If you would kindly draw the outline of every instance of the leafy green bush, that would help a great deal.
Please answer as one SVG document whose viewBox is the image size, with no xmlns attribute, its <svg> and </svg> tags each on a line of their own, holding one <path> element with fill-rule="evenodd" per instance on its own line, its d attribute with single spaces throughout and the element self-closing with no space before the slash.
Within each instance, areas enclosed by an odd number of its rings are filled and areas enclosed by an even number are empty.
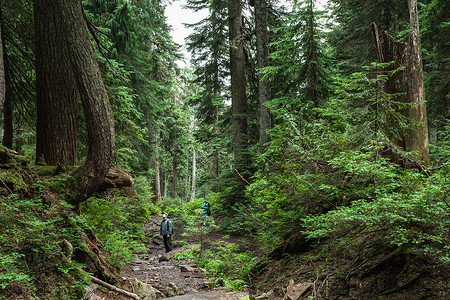
<svg viewBox="0 0 450 300">
<path fill-rule="evenodd" d="M 28 286 L 33 278 L 23 270 L 19 267 L 23 264 L 20 262 L 24 260 L 25 255 L 21 253 L 14 252 L 9 254 L 4 253 L 0 253 L 0 271 L 1 269 L 0 278 L 0 288 L 3 289 L 8 285 L 15 282 L 21 285 Z"/>
<path fill-rule="evenodd" d="M 143 238 L 143 225 L 149 218 L 151 213 L 154 208 L 149 200 L 140 199 L 123 196 L 120 194 L 105 194 L 104 198 L 91 197 L 81 205 L 82 217 L 85 222 L 94 229 L 98 237 L 105 244 L 105 249 L 109 252 L 112 262 L 119 266 L 122 266 L 130 261 L 133 253 L 142 252 L 146 250 Z"/>
<path fill-rule="evenodd" d="M 66 212 L 66 208 L 58 203 L 51 203 L 46 199 L 41 198 L 40 186 L 36 185 L 36 196 L 31 199 L 24 199 L 14 193 L 7 197 L 0 195 L 0 290 L 11 284 L 18 284 L 23 288 L 39 295 L 45 295 L 50 299 L 78 299 L 82 296 L 84 289 L 88 283 L 87 276 L 79 270 L 84 266 L 67 258 L 67 249 L 64 245 L 65 240 L 76 249 L 80 246 L 80 235 L 72 215 Z M 56 290 L 47 284 L 49 281 L 62 287 Z"/>
<path fill-rule="evenodd" d="M 402 245 L 418 253 L 426 253 L 444 261 L 448 260 L 448 248 L 445 242 L 448 238 L 449 225 L 448 182 L 448 166 L 433 174 L 428 170 L 405 170 L 398 164 L 391 162 L 389 154 L 400 157 L 414 157 L 412 153 L 407 153 L 391 144 L 390 137 L 400 128 L 390 128 L 387 119 L 392 118 L 398 120 L 398 127 L 406 126 L 407 120 L 391 108 L 400 105 L 406 109 L 406 104 L 397 103 L 397 95 L 384 94 L 379 87 L 398 69 L 388 73 L 368 76 L 368 72 L 354 73 L 350 78 L 338 80 L 339 88 L 337 95 L 315 110 L 317 114 L 313 123 L 303 113 L 293 114 L 279 106 L 275 114 L 276 124 L 271 131 L 272 141 L 260 160 L 261 167 L 248 191 L 248 196 L 253 201 L 246 210 L 252 222 L 257 225 L 259 236 L 268 246 L 275 247 L 296 235 L 317 239 L 341 237 L 359 232 L 385 233 L 386 244 Z M 444 162 L 448 159 L 447 130 L 441 131 L 439 147 L 434 148 L 434 156 Z M 365 69 L 373 73 L 374 65 Z"/>
<path fill-rule="evenodd" d="M 257 258 L 253 256 L 253 253 L 248 251 L 244 252 L 240 251 L 239 245 L 223 241 L 219 241 L 211 245 L 208 249 L 203 249 L 199 244 L 174 256 L 178 260 L 188 259 L 194 261 L 198 261 L 199 266 L 206 269 L 206 275 L 210 278 L 210 282 L 215 283 L 217 278 L 222 278 L 226 286 L 233 290 L 242 290 L 246 285 L 246 281 L 253 266 L 255 265 Z"/>
<path fill-rule="evenodd" d="M 311 238 L 319 239 L 332 236 L 339 236 L 343 232 L 370 232 L 378 235 L 382 234 L 387 243 L 398 246 L 403 246 L 418 254 L 425 254 L 450 264 L 450 249 L 448 245 L 450 225 L 450 204 L 445 200 L 450 191 L 449 167 L 428 177 L 412 171 L 405 171 L 397 175 L 395 180 L 402 184 L 397 191 L 383 190 L 383 186 L 376 190 L 377 197 L 361 199 L 353 202 L 350 206 L 343 206 L 322 215 L 317 216 L 311 215 L 305 218 L 305 233 Z"/>
</svg>

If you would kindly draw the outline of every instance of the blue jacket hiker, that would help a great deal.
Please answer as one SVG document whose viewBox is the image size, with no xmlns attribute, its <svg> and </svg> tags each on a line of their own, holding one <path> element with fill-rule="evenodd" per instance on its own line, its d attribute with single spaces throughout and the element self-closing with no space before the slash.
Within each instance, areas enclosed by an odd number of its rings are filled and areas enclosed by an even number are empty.
<svg viewBox="0 0 450 300">
<path fill-rule="evenodd" d="M 206 201 L 205 201 L 202 206 L 203 211 L 204 209 L 203 214 L 205 216 L 209 216 L 211 215 L 210 204 Z"/>
<path fill-rule="evenodd" d="M 202 206 L 203 211 L 203 215 L 205 218 L 205 224 L 204 224 L 206 227 L 208 231 L 209 229 L 209 224 L 208 220 L 210 215 L 211 215 L 210 204 L 206 201 L 205 201 Z"/>
<path fill-rule="evenodd" d="M 167 213 L 163 213 L 162 218 L 160 229 L 160 234 L 163 238 L 166 253 L 172 251 L 172 241 L 171 237 L 173 233 L 173 229 L 172 222 L 168 219 L 168 215 Z"/>
</svg>

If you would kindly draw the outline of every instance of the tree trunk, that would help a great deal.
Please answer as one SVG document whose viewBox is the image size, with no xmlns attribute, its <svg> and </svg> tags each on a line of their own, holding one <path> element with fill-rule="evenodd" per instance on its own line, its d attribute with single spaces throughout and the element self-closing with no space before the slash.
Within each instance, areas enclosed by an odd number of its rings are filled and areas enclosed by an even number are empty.
<svg viewBox="0 0 450 300">
<path fill-rule="evenodd" d="M 406 103 L 407 107 L 401 110 L 394 107 L 394 109 L 398 110 L 406 117 L 408 124 L 408 129 L 401 129 L 396 119 L 392 118 L 388 118 L 387 122 L 388 128 L 398 128 L 398 134 L 388 134 L 392 142 L 406 151 L 417 151 L 416 159 L 421 160 L 427 165 L 430 163 L 428 143 L 428 130 L 423 77 L 421 49 L 417 14 L 417 0 L 410 0 L 409 4 L 410 12 L 410 35 L 408 44 L 400 42 L 386 32 L 385 34 L 386 44 L 384 53 L 385 61 L 395 61 L 392 68 L 395 69 L 403 66 L 406 68 L 398 72 L 391 77 L 388 81 L 385 88 L 386 92 L 391 94 L 407 92 L 406 94 L 398 97 L 396 101 Z"/>
<path fill-rule="evenodd" d="M 150 126 L 150 133 L 153 147 L 152 164 L 152 165 L 154 169 L 154 181 L 153 185 L 155 194 L 154 199 L 155 202 L 161 200 L 161 191 L 160 176 L 159 157 L 158 136 L 158 131 L 157 129 Z"/>
<path fill-rule="evenodd" d="M 214 82 L 213 80 L 214 88 L 214 97 L 217 98 L 220 96 L 220 92 L 219 71 L 219 62 L 218 57 L 216 52 L 214 52 Z M 219 107 L 217 104 L 214 109 L 214 135 L 215 143 L 213 144 L 216 144 L 218 139 L 219 133 Z M 215 145 L 213 148 L 214 158 L 214 177 L 216 180 L 219 176 L 219 147 Z"/>
<path fill-rule="evenodd" d="M 162 194 L 164 198 L 167 197 L 168 181 L 167 173 L 165 171 L 164 174 L 163 178 L 164 178 L 162 190 Z"/>
<path fill-rule="evenodd" d="M 196 151 L 197 150 L 193 149 L 192 167 L 192 177 L 191 194 L 190 201 L 194 201 L 195 197 L 196 185 L 196 175 L 197 171 L 196 162 Z"/>
<path fill-rule="evenodd" d="M 178 189 L 177 191 L 178 185 L 178 163 L 176 157 L 174 156 L 172 160 L 172 182 L 171 197 L 173 198 L 177 198 L 178 196 Z"/>
<path fill-rule="evenodd" d="M 229 26 L 230 54 L 231 91 L 232 102 L 233 146 L 234 157 L 238 165 L 240 164 L 244 165 L 243 152 L 247 147 L 247 120 L 246 115 L 247 111 L 246 96 L 246 82 L 244 64 L 244 53 L 242 27 L 242 0 L 228 0 Z"/>
<path fill-rule="evenodd" d="M 268 40 L 267 17 L 266 0 L 255 0 L 256 45 L 258 68 L 260 70 L 269 65 Z M 263 75 L 259 70 L 258 74 L 259 82 L 258 88 L 259 96 L 259 107 L 260 111 L 259 113 L 260 135 L 260 151 L 265 153 L 265 144 L 271 140 L 267 132 L 272 126 L 271 114 L 266 104 L 271 98 L 271 86 L 268 80 L 263 79 Z"/>
<path fill-rule="evenodd" d="M 6 66 L 6 95 L 5 100 L 3 108 L 3 124 L 4 122 L 3 131 L 3 138 L 2 145 L 8 148 L 13 149 L 13 139 L 14 135 L 13 128 L 13 120 L 12 103 L 12 99 L 11 82 L 9 74 L 9 68 L 7 64 Z"/>
<path fill-rule="evenodd" d="M 49 165 L 74 165 L 78 164 L 77 157 L 77 102 L 78 96 L 74 74 L 71 67 L 70 54 L 71 49 L 66 46 L 66 36 L 62 25 L 68 17 L 61 13 L 60 4 L 52 0 L 36 0 L 34 12 L 36 45 L 36 74 L 37 108 L 36 147 L 36 162 L 42 161 Z"/>
<path fill-rule="evenodd" d="M 3 113 L 3 138 L 2 145 L 12 150 L 13 144 L 13 124 L 12 101 L 12 97 L 11 82 L 9 62 L 8 56 L 6 50 L 6 46 L 4 34 L 4 26 L 2 12 L 0 7 L 1 45 L 1 57 L 3 75 L 2 82 L 2 97 L 5 97 L 1 100 L 2 105 L 0 105 L 0 113 Z"/>
<path fill-rule="evenodd" d="M 409 99 L 411 104 L 408 108 L 409 110 L 408 114 L 411 120 L 411 124 L 408 128 L 407 139 L 406 144 L 407 146 L 406 151 L 418 151 L 417 159 L 423 161 L 426 165 L 430 165 L 429 148 L 429 142 L 425 96 L 425 90 L 423 76 L 422 54 L 418 19 L 417 0 L 409 0 L 409 7 L 410 18 L 409 53 L 408 65 L 406 67 Z"/>
<path fill-rule="evenodd" d="M 56 88 L 49 83 L 41 80 L 58 80 L 54 74 L 65 75 L 68 82 L 74 80 L 79 91 L 86 123 L 88 139 L 88 153 L 85 165 L 78 172 L 79 180 L 73 180 L 69 188 L 77 191 L 75 195 L 70 195 L 68 201 L 77 206 L 98 189 L 112 164 L 112 159 L 114 155 L 114 125 L 109 101 L 95 57 L 93 48 L 90 39 L 83 9 L 80 0 L 34 0 L 37 22 L 37 41 L 46 41 L 47 50 L 40 49 L 54 55 L 56 59 L 67 58 L 68 65 L 63 61 L 58 61 L 71 70 L 72 74 L 65 70 L 61 70 L 61 66 L 52 66 L 60 73 L 47 74 L 53 71 L 37 68 L 39 72 L 44 71 L 47 77 L 40 75 L 40 84 L 41 88 Z M 60 103 L 60 110 L 71 109 L 68 105 L 71 100 L 67 99 L 68 103 Z M 55 40 L 49 40 L 41 35 L 51 35 Z M 45 27 L 39 28 L 46 22 L 50 23 Z M 71 90 L 73 84 L 65 84 Z M 47 27 L 55 32 L 46 32 Z M 64 94 L 62 95 L 69 97 L 72 95 Z M 42 68 L 47 64 L 41 64 Z"/>
<path fill-rule="evenodd" d="M 0 46 L 0 113 L 1 113 L 3 109 L 3 105 L 5 101 L 6 93 L 5 76 L 5 71 L 4 50 L 4 41 L 3 26 L 2 11 L 0 6 L 0 39 L 1 37 Z"/>
</svg>

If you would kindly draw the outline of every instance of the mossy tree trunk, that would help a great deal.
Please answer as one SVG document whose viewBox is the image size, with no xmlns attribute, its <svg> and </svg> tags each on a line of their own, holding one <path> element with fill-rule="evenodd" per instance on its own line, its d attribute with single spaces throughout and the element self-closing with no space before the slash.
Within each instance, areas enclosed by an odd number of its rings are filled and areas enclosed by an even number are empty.
<svg viewBox="0 0 450 300">
<path fill-rule="evenodd" d="M 53 71 L 59 75 L 65 75 L 66 85 L 71 91 L 75 85 L 80 96 L 87 128 L 88 142 L 88 153 L 85 165 L 79 171 L 76 175 L 76 179 L 71 183 L 70 188 L 76 191 L 68 199 L 72 204 L 77 205 L 98 190 L 112 164 L 115 143 L 113 119 L 109 101 L 95 57 L 93 48 L 90 39 L 83 9 L 80 0 L 34 0 L 37 22 L 37 41 L 46 38 L 41 36 L 50 34 L 54 40 L 46 40 L 49 53 L 56 55 L 54 59 L 61 59 L 62 54 L 68 60 L 63 63 L 69 70 L 61 70 L 61 66 L 54 66 Z M 46 21 L 55 26 L 53 34 L 38 26 L 45 26 L 38 20 L 42 18 L 41 14 L 52 19 Z M 69 109 L 69 102 L 73 104 L 70 99 L 63 105 L 59 106 L 62 110 Z M 51 84 L 45 82 L 46 87 L 52 88 Z M 47 15 L 50 10 L 54 15 Z M 49 77 L 40 77 L 44 80 Z"/>
</svg>

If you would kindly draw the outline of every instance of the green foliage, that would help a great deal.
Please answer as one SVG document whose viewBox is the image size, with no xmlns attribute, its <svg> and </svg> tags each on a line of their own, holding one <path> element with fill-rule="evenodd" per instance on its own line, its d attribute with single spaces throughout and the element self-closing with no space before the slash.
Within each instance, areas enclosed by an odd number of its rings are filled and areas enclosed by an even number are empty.
<svg viewBox="0 0 450 300">
<path fill-rule="evenodd" d="M 360 66 L 368 63 L 376 59 L 376 54 L 370 30 L 370 22 L 376 22 L 380 35 L 386 30 L 394 36 L 400 31 L 408 28 L 409 22 L 408 6 L 405 1 L 398 0 L 388 1 L 378 0 L 362 2 L 357 0 L 330 0 L 329 15 L 333 16 L 331 25 L 332 31 L 327 34 L 328 39 L 332 46 L 339 72 L 342 72 L 347 75 L 358 70 Z"/>
<path fill-rule="evenodd" d="M 343 206 L 319 216 L 310 215 L 304 219 L 307 237 L 318 239 L 333 236 L 341 236 L 343 232 L 361 232 L 365 235 L 378 235 L 382 234 L 387 242 L 393 245 L 406 247 L 419 254 L 425 254 L 445 262 L 450 263 L 450 252 L 447 243 L 449 237 L 450 221 L 448 217 L 450 213 L 449 203 L 445 200 L 449 192 L 449 167 L 426 178 L 420 174 L 410 171 L 398 172 L 394 177 L 390 170 L 381 171 L 400 184 L 397 189 L 385 189 L 382 183 L 379 188 L 375 187 L 376 197 L 371 199 L 363 198 L 353 202 L 348 206 Z"/>
<path fill-rule="evenodd" d="M 198 261 L 199 266 L 206 269 L 206 274 L 209 278 L 213 286 L 217 279 L 222 278 L 226 286 L 233 290 L 242 290 L 246 285 L 248 276 L 252 267 L 256 264 L 256 259 L 251 252 L 245 251 L 247 252 L 240 251 L 239 245 L 222 241 L 212 244 L 210 248 L 206 249 L 202 249 L 199 245 L 191 248 L 179 254 L 175 254 L 175 259 L 179 260 L 188 259 Z"/>
<path fill-rule="evenodd" d="M 390 149 L 397 154 L 407 156 L 412 153 L 405 153 L 391 145 L 389 138 L 397 128 L 389 128 L 383 121 L 388 117 L 396 118 L 396 114 L 387 108 L 395 105 L 396 95 L 387 95 L 376 89 L 378 84 L 383 84 L 390 74 L 384 74 L 370 79 L 365 72 L 353 74 L 349 79 L 341 80 L 338 97 L 331 99 L 316 111 L 318 117 L 312 123 L 305 120 L 302 113 L 295 115 L 284 109 L 277 110 L 275 116 L 278 123 L 271 132 L 273 138 L 267 151 L 261 158 L 261 171 L 256 174 L 254 182 L 247 191 L 253 202 L 247 209 L 250 219 L 256 226 L 261 239 L 270 246 L 275 247 L 292 237 L 304 234 L 311 239 L 340 239 L 352 235 L 364 235 L 374 239 L 382 233 L 386 244 L 403 246 L 417 253 L 422 253 L 448 262 L 448 250 L 446 244 L 449 227 L 447 194 L 448 176 L 447 164 L 441 172 L 431 174 L 402 169 L 387 157 L 383 157 L 383 151 Z M 443 155 L 447 150 L 445 138 L 436 154 Z M 373 105 L 380 101 L 390 103 L 377 111 Z"/>
<path fill-rule="evenodd" d="M 273 52 L 271 53 L 272 65 L 264 69 L 265 77 L 272 82 L 278 98 L 271 102 L 272 107 L 293 105 L 290 109 L 295 110 L 300 109 L 300 106 L 317 107 L 328 98 L 330 87 L 330 79 L 329 64 L 329 59 L 326 54 L 327 48 L 322 37 L 324 13 L 315 9 L 315 1 L 310 0 L 304 1 L 295 1 L 293 9 L 289 14 L 283 16 L 283 23 L 275 31 L 277 38 L 271 45 Z M 285 103 L 286 99 L 289 103 Z"/>
<path fill-rule="evenodd" d="M 450 125 L 448 125 L 439 130 L 437 130 L 437 132 L 438 138 L 436 143 L 434 144 L 430 144 L 430 153 L 432 158 L 436 165 L 446 163 L 448 163 L 448 157 L 450 157 Z"/>
<path fill-rule="evenodd" d="M 86 275 L 80 272 L 81 265 L 67 258 L 67 249 L 64 245 L 64 241 L 70 243 L 74 249 L 80 248 L 81 239 L 76 223 L 71 214 L 66 214 L 64 205 L 60 205 L 55 202 L 50 204 L 38 194 L 32 199 L 25 199 L 13 194 L 7 197 L 1 195 L 0 200 L 1 213 L 0 224 L 0 290 L 11 284 L 17 284 L 35 294 L 45 294 L 47 298 L 62 299 L 79 299 L 83 294 L 84 289 L 88 282 Z M 54 290 L 48 283 L 52 281 L 60 286 L 62 290 Z"/>
<path fill-rule="evenodd" d="M 148 221 L 150 215 L 152 206 L 149 199 L 137 199 L 124 196 L 117 194 L 107 194 L 102 198 L 96 198 L 92 197 L 87 200 L 81 205 L 82 217 L 85 222 L 94 229 L 98 237 L 104 244 L 106 250 L 110 253 L 111 262 L 119 266 L 123 266 L 130 261 L 133 253 L 146 251 L 145 245 L 143 239 L 143 223 Z"/>
<path fill-rule="evenodd" d="M 3 289 L 8 285 L 12 283 L 17 283 L 21 285 L 26 286 L 30 285 L 30 282 L 32 279 L 26 272 L 20 269 L 21 261 L 23 261 L 25 255 L 15 252 L 8 254 L 4 253 L 0 253 L 0 271 L 1 269 L 0 278 L 0 288 Z"/>
<path fill-rule="evenodd" d="M 439 126 L 439 122 L 449 117 L 450 107 L 448 104 L 450 100 L 450 81 L 449 77 L 450 47 L 450 38 L 448 33 L 450 29 L 449 11 L 450 7 L 447 1 L 432 0 L 422 4 L 419 8 L 421 39 L 424 60 L 425 84 L 427 104 L 427 113 L 429 120 L 429 125 L 438 122 L 436 125 Z"/>
<path fill-rule="evenodd" d="M 141 206 L 141 209 L 144 210 L 145 215 L 157 214 L 160 210 L 159 203 L 155 203 L 152 201 L 154 198 L 154 194 L 152 190 L 151 183 L 152 183 L 150 178 L 146 176 L 133 176 L 134 183 L 133 185 L 137 202 L 139 203 L 146 204 Z"/>
</svg>

